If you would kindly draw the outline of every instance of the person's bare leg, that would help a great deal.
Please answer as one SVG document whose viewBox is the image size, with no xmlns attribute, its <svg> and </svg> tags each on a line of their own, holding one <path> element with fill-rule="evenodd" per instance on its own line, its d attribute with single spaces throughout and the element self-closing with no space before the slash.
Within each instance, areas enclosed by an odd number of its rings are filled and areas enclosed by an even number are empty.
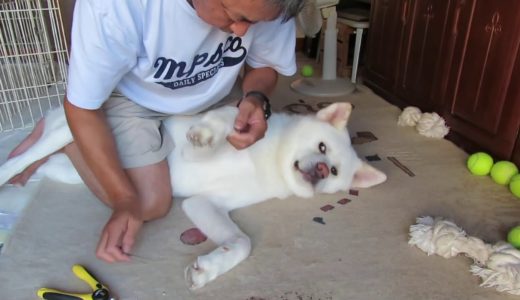
<svg viewBox="0 0 520 300">
<path fill-rule="evenodd" d="M 44 118 L 43 118 L 38 121 L 30 134 L 17 146 L 8 154 L 8 159 L 18 155 L 24 152 L 29 148 L 42 136 L 44 128 Z"/>
<path fill-rule="evenodd" d="M 127 173 L 139 194 L 141 201 L 140 205 L 143 207 L 144 217 L 145 220 L 151 220 L 162 217 L 168 213 L 172 203 L 172 191 L 167 160 L 149 166 L 128 169 Z M 71 160 L 76 169 L 85 183 L 98 199 L 108 205 L 107 195 L 84 161 L 75 143 L 71 143 L 60 150 L 66 154 Z M 44 127 L 44 119 L 41 119 L 36 125 L 32 132 L 8 155 L 8 159 L 24 152 L 32 146 L 42 136 Z M 48 160 L 48 156 L 39 160 L 34 162 L 23 171 L 9 180 L 9 183 L 19 185 L 25 185 L 28 180 L 40 166 Z"/>
<path fill-rule="evenodd" d="M 157 219 L 165 216 L 170 210 L 172 203 L 172 187 L 171 183 L 168 163 L 166 159 L 153 165 L 136 168 L 128 169 L 126 171 L 134 185 L 142 202 L 143 215 L 145 221 Z"/>
<path fill-rule="evenodd" d="M 36 124 L 34 128 L 28 136 L 8 154 L 7 158 L 9 159 L 16 156 L 21 154 L 24 152 L 37 142 L 43 133 L 44 127 L 44 118 L 41 118 Z M 20 173 L 12 177 L 8 182 L 8 183 L 21 186 L 25 185 L 29 179 L 40 166 L 48 160 L 48 156 L 36 161 L 30 165 Z"/>
<path fill-rule="evenodd" d="M 18 186 L 23 186 L 27 183 L 31 176 L 35 173 L 38 168 L 48 160 L 49 156 L 48 156 L 36 161 L 31 164 L 20 173 L 12 177 L 7 183 L 12 184 Z"/>
<path fill-rule="evenodd" d="M 129 177 L 137 191 L 141 202 L 140 204 L 143 209 L 143 214 L 144 222 L 162 217 L 168 213 L 172 203 L 172 189 L 170 179 L 168 161 L 164 160 L 160 162 L 149 166 L 127 169 L 126 171 Z M 110 206 L 107 195 L 82 158 L 76 145 L 73 143 L 66 146 L 64 151 L 72 161 L 76 169 L 85 183 L 98 199 L 99 199 L 108 206 Z"/>
<path fill-rule="evenodd" d="M 167 160 L 160 161 L 162 162 L 147 166 L 125 170 L 136 192 L 138 201 L 136 209 L 140 209 L 139 221 L 134 218 L 124 220 L 126 226 L 121 234 L 111 239 L 108 234 L 115 224 L 119 226 L 117 223 L 113 223 L 113 217 L 119 212 L 115 210 L 105 226 L 103 230 L 97 247 L 96 254 L 98 258 L 108 262 L 123 261 L 127 261 L 132 254 L 128 253 L 133 245 L 137 231 L 142 224 L 142 221 L 149 221 L 160 218 L 166 215 L 171 208 L 172 198 L 172 191 Z M 93 174 L 91 170 L 84 160 L 78 148 L 75 144 L 71 144 L 65 147 L 65 151 L 70 157 L 78 172 L 92 192 L 104 203 L 111 208 L 113 201 L 109 201 L 108 195 L 109 195 Z"/>
</svg>

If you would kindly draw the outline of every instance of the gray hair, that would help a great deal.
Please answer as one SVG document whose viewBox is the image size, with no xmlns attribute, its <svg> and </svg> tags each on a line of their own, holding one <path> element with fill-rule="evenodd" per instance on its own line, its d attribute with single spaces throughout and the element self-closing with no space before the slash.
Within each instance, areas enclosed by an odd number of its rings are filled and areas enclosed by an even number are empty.
<svg viewBox="0 0 520 300">
<path fill-rule="evenodd" d="M 306 1 L 307 0 L 266 0 L 281 9 L 281 14 L 283 17 L 282 21 L 285 22 L 296 16 L 302 9 Z"/>
</svg>

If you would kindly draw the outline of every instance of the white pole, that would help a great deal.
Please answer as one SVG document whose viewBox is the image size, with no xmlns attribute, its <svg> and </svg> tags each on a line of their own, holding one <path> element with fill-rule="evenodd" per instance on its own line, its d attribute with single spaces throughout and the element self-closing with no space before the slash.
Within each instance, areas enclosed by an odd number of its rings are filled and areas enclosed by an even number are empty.
<svg viewBox="0 0 520 300">
<path fill-rule="evenodd" d="M 356 31 L 356 37 L 354 53 L 354 58 L 351 77 L 351 82 L 355 84 L 357 80 L 357 75 L 359 60 L 361 44 L 362 40 L 363 28 L 357 28 Z"/>
<path fill-rule="evenodd" d="M 337 49 L 337 14 L 334 8 L 327 19 L 326 28 L 324 36 L 324 45 L 323 66 L 323 70 L 322 78 L 325 80 L 336 80 L 336 71 Z"/>
</svg>

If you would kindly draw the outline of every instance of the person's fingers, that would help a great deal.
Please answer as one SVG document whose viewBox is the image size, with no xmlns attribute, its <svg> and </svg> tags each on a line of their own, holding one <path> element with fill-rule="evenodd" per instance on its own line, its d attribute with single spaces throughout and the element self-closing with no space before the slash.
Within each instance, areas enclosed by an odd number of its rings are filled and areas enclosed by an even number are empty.
<svg viewBox="0 0 520 300">
<path fill-rule="evenodd" d="M 130 254 L 133 246 L 135 242 L 135 237 L 136 237 L 141 226 L 141 222 L 137 221 L 133 221 L 131 219 L 128 223 L 128 226 L 126 231 L 124 234 L 122 241 L 122 249 L 125 254 Z"/>
<path fill-rule="evenodd" d="M 247 139 L 250 139 L 251 137 L 245 133 L 236 132 L 232 132 L 227 138 L 228 142 L 235 148 L 239 150 L 245 148 L 248 142 Z"/>
<path fill-rule="evenodd" d="M 97 253 L 98 257 L 110 263 L 120 261 L 128 261 L 130 260 L 129 256 L 124 253 L 121 247 L 121 242 L 126 230 L 126 220 L 122 222 L 119 220 L 114 221 L 112 219 L 105 227 L 101 241 L 98 247 Z"/>
<path fill-rule="evenodd" d="M 128 255 L 124 253 L 122 247 L 121 248 L 122 240 L 126 230 L 122 228 L 116 228 L 111 232 L 109 232 L 108 238 L 106 246 L 105 251 L 114 258 L 115 261 L 128 261 L 130 260 Z"/>
<path fill-rule="evenodd" d="M 239 108 L 239 112 L 235 120 L 234 127 L 235 131 L 230 134 L 227 138 L 228 142 L 237 149 L 243 149 L 253 144 L 264 136 L 267 128 L 267 124 L 264 118 L 263 109 L 259 106 L 256 105 L 248 101 L 241 104 Z"/>
<path fill-rule="evenodd" d="M 250 132 L 244 133 L 240 133 L 236 132 L 231 134 L 227 137 L 228 142 L 234 147 L 239 150 L 246 148 L 251 145 L 255 143 L 257 140 L 261 138 L 261 136 L 257 134 L 259 133 L 254 133 Z"/>
<path fill-rule="evenodd" d="M 242 149 L 247 147 L 253 144 L 257 141 L 264 137 L 265 133 L 267 129 L 267 124 L 265 120 L 261 117 L 254 117 L 249 120 L 247 128 L 247 131 L 239 132 L 236 131 L 230 134 L 227 138 L 230 143 L 237 149 Z"/>
<path fill-rule="evenodd" d="M 96 256 L 100 259 L 110 263 L 114 262 L 114 258 L 105 251 L 108 239 L 108 233 L 105 231 L 103 231 L 96 250 Z"/>
<path fill-rule="evenodd" d="M 267 123 L 263 116 L 261 118 L 257 118 L 252 120 L 250 123 L 250 134 L 254 137 L 254 141 L 253 142 L 257 141 L 264 137 L 265 133 L 267 129 Z"/>
<path fill-rule="evenodd" d="M 252 115 L 254 111 L 254 106 L 249 105 L 249 103 L 245 103 L 240 106 L 239 111 L 235 119 L 234 125 L 234 129 L 239 132 L 241 132 L 245 130 L 248 124 L 248 122 Z"/>
</svg>

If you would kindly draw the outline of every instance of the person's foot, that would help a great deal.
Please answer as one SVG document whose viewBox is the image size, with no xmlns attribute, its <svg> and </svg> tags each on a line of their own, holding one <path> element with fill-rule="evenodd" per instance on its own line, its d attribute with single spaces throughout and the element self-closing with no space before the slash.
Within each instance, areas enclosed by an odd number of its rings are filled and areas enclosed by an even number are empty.
<svg viewBox="0 0 520 300">
<path fill-rule="evenodd" d="M 7 158 L 9 159 L 23 153 L 38 141 L 38 139 L 42 136 L 44 127 L 44 118 L 38 121 L 32 132 L 16 147 L 9 154 Z M 11 184 L 20 186 L 24 186 L 30 178 L 36 171 L 41 165 L 47 161 L 48 157 L 45 157 L 35 162 L 30 165 L 20 173 L 16 175 L 7 182 Z"/>
<path fill-rule="evenodd" d="M 7 183 L 12 184 L 18 186 L 24 186 L 29 180 L 32 175 L 36 172 L 38 168 L 48 160 L 48 156 L 33 163 L 26 168 L 20 173 L 12 177 Z"/>
<path fill-rule="evenodd" d="M 29 148 L 42 136 L 44 127 L 44 120 L 43 118 L 38 121 L 36 125 L 30 134 L 17 146 L 10 152 L 7 158 L 11 158 L 15 156 L 19 155 L 24 152 Z"/>
</svg>

